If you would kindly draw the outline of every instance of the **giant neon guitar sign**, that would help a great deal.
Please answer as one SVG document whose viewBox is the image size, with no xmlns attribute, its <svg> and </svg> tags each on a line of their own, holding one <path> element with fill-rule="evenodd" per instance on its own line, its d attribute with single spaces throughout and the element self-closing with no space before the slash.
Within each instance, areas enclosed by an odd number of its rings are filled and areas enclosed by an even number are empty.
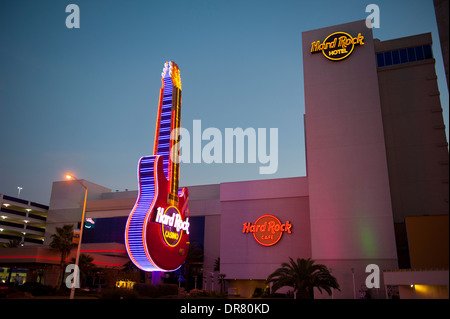
<svg viewBox="0 0 450 319">
<path fill-rule="evenodd" d="M 171 61 L 165 63 L 162 75 L 162 85 L 159 102 L 153 155 L 143 157 L 139 160 L 138 169 L 139 193 L 135 204 L 128 218 L 125 233 L 125 242 L 127 251 L 130 258 L 136 266 L 145 271 L 173 271 L 180 267 L 185 260 L 188 251 L 189 239 L 189 233 L 188 188 L 183 188 L 180 192 L 178 188 L 179 174 L 179 149 L 175 147 L 179 140 L 181 97 L 181 83 L 179 67 Z"/>
</svg>

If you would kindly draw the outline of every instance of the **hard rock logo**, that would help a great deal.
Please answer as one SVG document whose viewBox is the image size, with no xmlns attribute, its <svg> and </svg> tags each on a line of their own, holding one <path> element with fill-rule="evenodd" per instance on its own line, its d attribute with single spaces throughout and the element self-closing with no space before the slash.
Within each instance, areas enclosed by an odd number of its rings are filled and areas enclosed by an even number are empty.
<svg viewBox="0 0 450 319">
<path fill-rule="evenodd" d="M 254 224 L 252 224 L 249 222 L 243 224 L 243 233 L 252 233 L 256 241 L 260 244 L 264 246 L 271 246 L 277 243 L 285 232 L 291 234 L 292 224 L 288 221 L 285 223 L 281 223 L 279 219 L 272 215 L 263 215 L 256 220 Z"/>
<path fill-rule="evenodd" d="M 342 60 L 348 57 L 353 51 L 356 45 L 364 45 L 364 37 L 359 33 L 357 37 L 353 37 L 348 34 L 344 32 L 335 32 L 328 36 L 322 43 L 319 41 L 312 42 L 311 47 L 311 53 L 322 52 L 324 56 L 328 59 L 333 61 L 337 61 Z"/>
</svg>

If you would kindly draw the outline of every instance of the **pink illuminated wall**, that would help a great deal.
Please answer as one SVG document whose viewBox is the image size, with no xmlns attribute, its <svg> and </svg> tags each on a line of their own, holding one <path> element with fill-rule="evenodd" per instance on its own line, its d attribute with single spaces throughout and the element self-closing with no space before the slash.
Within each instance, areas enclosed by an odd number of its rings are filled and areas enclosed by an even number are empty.
<svg viewBox="0 0 450 319">
<path fill-rule="evenodd" d="M 360 274 L 356 280 L 361 282 L 356 283 L 357 289 L 364 283 L 362 279 L 365 265 L 372 262 L 379 263 L 380 267 L 397 268 L 397 260 L 393 221 L 380 101 L 374 48 L 371 29 L 366 29 L 365 20 L 306 32 L 302 36 L 305 95 L 305 125 L 310 208 L 312 258 L 322 262 L 333 268 L 344 286 L 354 279 L 352 272 Z M 311 54 L 311 42 L 322 40 L 332 33 L 338 31 L 347 33 L 354 37 L 361 33 L 364 37 L 364 45 L 355 47 L 351 55 L 342 61 L 329 61 L 321 53 Z"/>
</svg>

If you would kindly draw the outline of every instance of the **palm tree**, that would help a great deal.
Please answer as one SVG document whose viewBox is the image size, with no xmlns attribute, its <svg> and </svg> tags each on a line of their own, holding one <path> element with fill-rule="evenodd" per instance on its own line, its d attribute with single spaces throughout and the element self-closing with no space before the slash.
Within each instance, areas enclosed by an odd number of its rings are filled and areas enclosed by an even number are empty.
<svg viewBox="0 0 450 319">
<path fill-rule="evenodd" d="M 219 274 L 220 291 L 221 294 L 225 294 L 225 280 L 226 274 Z"/>
<path fill-rule="evenodd" d="M 96 267 L 93 263 L 94 259 L 92 256 L 85 254 L 80 254 L 79 260 L 78 264 L 80 272 L 80 283 L 83 283 L 83 279 L 84 280 L 95 271 Z M 75 258 L 72 258 L 72 263 L 75 264 L 76 260 Z"/>
<path fill-rule="evenodd" d="M 289 263 L 282 263 L 280 267 L 267 277 L 267 283 L 273 283 L 272 292 L 275 292 L 283 286 L 293 287 L 296 298 L 307 299 L 314 299 L 313 288 L 316 287 L 321 294 L 323 288 L 330 296 L 332 292 L 331 289 L 336 289 L 340 291 L 339 285 L 335 277 L 332 276 L 326 266 L 321 264 L 314 264 L 314 260 L 297 258 L 295 262 L 291 257 Z"/>
<path fill-rule="evenodd" d="M 141 277 L 143 280 L 145 276 L 145 272 L 140 269 L 130 260 L 122 266 L 122 267 L 117 273 L 115 280 L 114 284 L 115 283 L 119 280 L 124 280 L 133 281 L 138 283 L 141 282 Z"/>
<path fill-rule="evenodd" d="M 1 244 L 6 248 L 15 248 L 19 246 L 21 242 L 21 239 L 17 238 L 12 238 L 14 239 L 10 239 L 8 243 Z M 10 283 L 11 281 L 13 267 L 9 267 L 9 272 L 8 274 L 7 283 Z"/>
<path fill-rule="evenodd" d="M 15 248 L 19 247 L 19 246 L 21 243 L 21 239 L 19 238 L 13 238 L 12 240 L 11 238 L 7 244 L 5 244 L 6 249 L 7 248 Z"/>
<path fill-rule="evenodd" d="M 59 250 L 61 254 L 60 268 L 60 272 L 57 285 L 57 291 L 61 288 L 64 272 L 65 260 L 69 254 L 71 249 L 76 245 L 72 243 L 73 231 L 73 225 L 65 225 L 62 227 L 56 227 L 56 234 L 51 235 L 52 240 L 50 244 L 51 248 Z"/>
<path fill-rule="evenodd" d="M 185 288 L 187 292 L 189 290 L 188 285 L 189 279 L 193 273 L 193 270 L 191 266 L 197 265 L 201 265 L 203 262 L 204 255 L 203 248 L 199 244 L 195 242 L 191 242 L 189 246 L 188 253 L 186 257 L 184 266 L 185 278 Z"/>
<path fill-rule="evenodd" d="M 216 258 L 213 271 L 217 271 L 220 272 L 220 257 Z"/>
</svg>

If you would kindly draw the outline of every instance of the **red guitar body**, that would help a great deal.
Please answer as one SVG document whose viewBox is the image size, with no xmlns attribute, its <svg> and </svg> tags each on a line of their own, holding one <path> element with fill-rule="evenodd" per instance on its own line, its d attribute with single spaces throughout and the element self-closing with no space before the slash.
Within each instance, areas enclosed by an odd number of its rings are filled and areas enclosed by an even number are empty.
<svg viewBox="0 0 450 319">
<path fill-rule="evenodd" d="M 164 238 L 164 229 L 172 226 L 165 227 L 163 224 L 155 222 L 157 208 L 160 207 L 167 211 L 167 208 L 171 206 L 177 208 L 181 216 L 182 221 L 188 218 L 187 210 L 188 196 L 188 189 L 184 187 L 179 197 L 179 202 L 177 206 L 167 204 L 168 192 L 168 180 L 165 178 L 163 170 L 161 156 L 157 156 L 156 163 L 156 176 L 158 192 L 153 205 L 150 209 L 151 213 L 149 216 L 146 227 L 146 239 L 148 250 L 154 262 L 159 268 L 167 270 L 174 270 L 184 263 L 189 247 L 189 235 L 184 231 L 179 232 L 181 237 L 176 245 L 169 245 Z M 174 228 L 173 233 L 177 230 Z"/>
</svg>

